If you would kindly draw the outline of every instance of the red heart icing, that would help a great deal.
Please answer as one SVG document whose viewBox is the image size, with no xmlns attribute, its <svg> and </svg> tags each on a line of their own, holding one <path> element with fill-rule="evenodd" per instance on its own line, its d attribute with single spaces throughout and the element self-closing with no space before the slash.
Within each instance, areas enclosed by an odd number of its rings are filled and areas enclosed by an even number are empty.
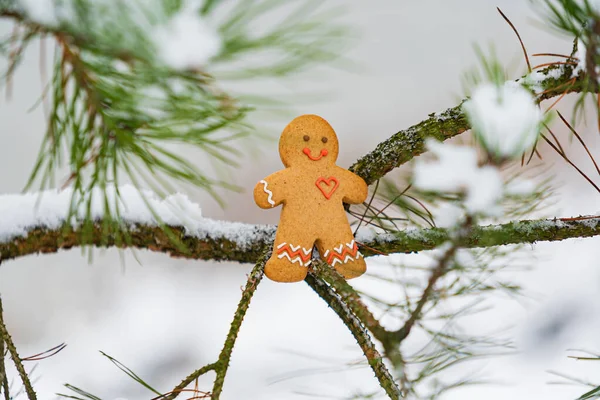
<svg viewBox="0 0 600 400">
<path fill-rule="evenodd" d="M 338 187 L 340 182 L 334 177 L 325 178 L 320 176 L 315 183 L 317 187 L 322 193 L 325 197 L 325 198 L 329 200 Z"/>
</svg>

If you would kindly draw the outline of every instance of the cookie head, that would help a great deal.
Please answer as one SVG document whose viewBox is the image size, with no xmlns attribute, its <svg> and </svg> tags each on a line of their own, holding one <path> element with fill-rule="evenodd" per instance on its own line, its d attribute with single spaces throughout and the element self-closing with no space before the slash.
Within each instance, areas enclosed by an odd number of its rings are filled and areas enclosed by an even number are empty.
<svg viewBox="0 0 600 400">
<path fill-rule="evenodd" d="M 281 160 L 286 167 L 297 166 L 319 166 L 334 165 L 337 159 L 339 149 L 336 133 L 326 120 L 316 115 L 302 115 L 291 121 L 282 132 L 279 143 L 279 149 Z"/>
</svg>

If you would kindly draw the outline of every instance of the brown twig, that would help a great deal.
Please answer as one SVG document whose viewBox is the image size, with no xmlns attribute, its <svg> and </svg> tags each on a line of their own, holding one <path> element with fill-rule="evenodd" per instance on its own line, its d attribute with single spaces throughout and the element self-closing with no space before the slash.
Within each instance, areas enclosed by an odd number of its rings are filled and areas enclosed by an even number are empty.
<svg viewBox="0 0 600 400">
<path fill-rule="evenodd" d="M 582 146 L 583 146 L 589 157 L 594 165 L 595 168 L 599 175 L 600 175 L 600 169 L 596 161 L 588 147 L 585 143 L 581 137 L 577 132 L 571 125 L 563 116 L 559 111 L 558 114 L 563 123 L 565 124 L 578 140 Z"/>
<path fill-rule="evenodd" d="M 553 149 L 570 165 L 585 179 L 595 188 L 598 193 L 600 193 L 600 187 L 597 185 L 576 165 L 562 152 L 543 134 L 541 136 L 551 147 Z M 546 130 L 551 131 L 547 126 Z"/>
<path fill-rule="evenodd" d="M 339 292 L 332 290 L 332 287 L 320 279 L 318 274 L 310 273 L 305 280 L 309 285 L 337 314 L 348 328 L 360 346 L 371 368 L 375 374 L 380 384 L 390 399 L 396 400 L 404 396 L 403 391 L 399 388 L 394 379 L 387 369 L 380 354 L 371 340 L 369 334 L 362 325 L 361 320 L 347 307 L 354 303 L 348 303 Z"/>
<path fill-rule="evenodd" d="M 531 73 L 532 69 L 526 48 L 522 39 L 518 31 L 514 25 L 509 19 L 501 10 L 498 6 L 496 10 L 500 13 L 503 18 L 510 26 L 516 35 L 518 39 L 522 49 L 527 65 L 529 73 L 530 71 Z"/>
<path fill-rule="evenodd" d="M 453 241 L 451 247 L 444 251 L 443 255 L 439 259 L 436 265 L 431 272 L 427 285 L 423 291 L 421 296 L 414 309 L 411 313 L 409 318 L 399 330 L 395 332 L 397 341 L 401 342 L 406 339 L 417 321 L 421 319 L 424 307 L 434 292 L 436 284 L 441 277 L 445 275 L 458 250 L 461 246 L 463 239 L 469 236 L 473 225 L 473 218 L 468 215 L 464 222 L 459 229 L 459 235 Z"/>
<path fill-rule="evenodd" d="M 205 366 L 193 372 L 187 377 L 171 391 L 160 396 L 156 397 L 150 400 L 172 400 L 176 398 L 180 394 L 183 392 L 189 391 L 189 389 L 185 389 L 187 386 L 196 380 L 201 376 L 207 373 L 207 372 L 214 371 L 217 365 L 216 363 L 212 363 Z"/>
<path fill-rule="evenodd" d="M 4 395 L 4 400 L 11 400 L 10 391 L 6 369 L 5 359 L 6 353 L 4 341 L 0 334 L 0 390 Z M 3 323 L 2 317 L 3 313 L 2 302 L 0 296 L 0 323 Z"/>
<path fill-rule="evenodd" d="M 0 340 L 2 340 L 6 346 L 21 379 L 29 400 L 36 400 L 37 397 L 30 380 L 28 375 L 22 363 L 22 360 L 19 356 L 16 348 L 8 331 L 4 322 L 2 313 L 0 313 Z M 2 310 L 2 300 L 0 297 L 0 310 Z"/>
<path fill-rule="evenodd" d="M 237 308 L 223 347 L 215 366 L 216 377 L 214 382 L 211 399 L 218 400 L 222 391 L 224 382 L 228 369 L 233 349 L 242 323 L 249 306 L 251 300 L 259 284 L 263 277 L 264 266 L 270 253 L 266 251 L 258 261 L 249 276 L 240 301 Z"/>
</svg>

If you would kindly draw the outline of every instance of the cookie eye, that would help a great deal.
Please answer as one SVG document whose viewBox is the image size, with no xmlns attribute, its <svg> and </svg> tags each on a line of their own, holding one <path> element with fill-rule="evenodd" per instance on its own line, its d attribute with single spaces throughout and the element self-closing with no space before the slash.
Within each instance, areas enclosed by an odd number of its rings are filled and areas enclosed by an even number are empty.
<svg viewBox="0 0 600 400">
<path fill-rule="evenodd" d="M 304 135 L 303 139 L 305 140 L 303 141 L 309 141 L 310 139 L 311 138 L 307 135 Z"/>
<path fill-rule="evenodd" d="M 326 137 L 322 137 L 321 141 L 324 143 L 327 143 L 328 139 Z"/>
</svg>

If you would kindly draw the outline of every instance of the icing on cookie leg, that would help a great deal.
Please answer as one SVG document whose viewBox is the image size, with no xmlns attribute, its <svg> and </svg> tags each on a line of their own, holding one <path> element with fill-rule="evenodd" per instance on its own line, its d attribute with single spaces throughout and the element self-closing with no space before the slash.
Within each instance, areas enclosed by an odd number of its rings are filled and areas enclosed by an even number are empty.
<svg viewBox="0 0 600 400">
<path fill-rule="evenodd" d="M 325 251 L 324 255 L 326 262 L 332 266 L 334 266 L 337 264 L 344 264 L 353 261 L 357 260 L 362 257 L 362 254 L 358 251 L 358 247 L 354 239 L 348 243 L 340 243 L 338 247 L 334 247 Z"/>
<path fill-rule="evenodd" d="M 278 232 L 271 257 L 267 262 L 265 266 L 265 273 L 267 277 L 275 281 L 282 282 L 295 282 L 303 280 L 307 276 L 308 268 L 312 262 L 312 256 L 313 242 L 297 237 L 291 232 Z"/>
<path fill-rule="evenodd" d="M 364 259 L 358 248 L 357 244 L 351 234 L 346 234 L 346 240 L 339 242 L 330 242 L 324 241 L 319 245 L 319 249 L 321 256 L 327 263 L 333 267 L 342 275 L 346 278 L 349 279 L 357 277 L 363 274 L 366 270 L 366 264 Z"/>
<path fill-rule="evenodd" d="M 284 242 L 277 246 L 276 250 L 277 258 L 281 259 L 286 258 L 293 263 L 297 263 L 302 266 L 307 267 L 311 264 L 311 258 L 312 248 L 307 249 L 300 246 L 301 245 L 296 246 Z"/>
</svg>

